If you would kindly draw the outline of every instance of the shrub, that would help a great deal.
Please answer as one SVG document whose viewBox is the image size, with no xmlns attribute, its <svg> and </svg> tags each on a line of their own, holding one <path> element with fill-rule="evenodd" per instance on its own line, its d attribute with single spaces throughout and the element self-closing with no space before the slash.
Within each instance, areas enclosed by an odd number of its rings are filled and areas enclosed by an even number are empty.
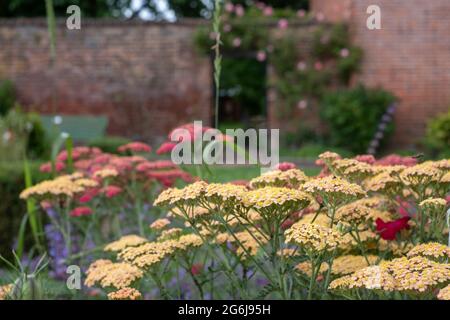
<svg viewBox="0 0 450 320">
<path fill-rule="evenodd" d="M 16 98 L 15 95 L 15 91 L 12 82 L 8 80 L 7 80 L 0 82 L 0 116 L 3 116 L 7 114 L 14 106 Z"/>
<path fill-rule="evenodd" d="M 395 101 L 395 97 L 390 93 L 380 89 L 367 89 L 362 84 L 352 89 L 342 90 L 326 94 L 321 104 L 321 116 L 326 122 L 328 126 L 330 138 L 330 143 L 339 147 L 344 147 L 356 153 L 360 153 L 365 152 L 377 130 L 378 124 L 390 105 Z M 387 126 L 383 141 L 386 141 L 386 139 L 393 129 L 393 124 L 391 123 Z"/>
<path fill-rule="evenodd" d="M 131 140 L 128 139 L 123 137 L 113 136 L 105 136 L 107 137 L 98 138 L 94 139 L 89 142 L 89 146 L 92 147 L 97 147 L 101 149 L 103 151 L 109 153 L 118 153 L 117 148 L 122 145 L 129 143 Z"/>
<path fill-rule="evenodd" d="M 450 108 L 447 112 L 439 115 L 428 122 L 426 132 L 425 143 L 431 150 L 434 155 L 439 154 L 447 158 L 450 154 Z"/>
<path fill-rule="evenodd" d="M 19 227 L 21 220 L 26 211 L 25 202 L 19 199 L 19 194 L 25 187 L 23 166 L 22 162 L 16 161 L 18 162 L 0 162 L 0 192 L 2 199 L 0 202 L 0 255 L 7 256 L 11 255 L 13 246 Z M 30 166 L 32 174 L 33 182 L 40 182 L 47 176 L 39 171 L 40 162 L 30 162 Z"/>
</svg>

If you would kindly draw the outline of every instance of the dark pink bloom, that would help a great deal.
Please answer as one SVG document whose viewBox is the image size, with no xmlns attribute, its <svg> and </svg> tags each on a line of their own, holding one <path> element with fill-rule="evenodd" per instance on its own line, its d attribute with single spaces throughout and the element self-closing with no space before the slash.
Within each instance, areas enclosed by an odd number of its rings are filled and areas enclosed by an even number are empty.
<svg viewBox="0 0 450 320">
<path fill-rule="evenodd" d="M 281 29 L 287 29 L 289 25 L 289 23 L 287 19 L 280 19 L 278 22 L 278 27 Z"/>
<path fill-rule="evenodd" d="M 290 162 L 281 162 L 283 163 L 279 163 L 276 168 L 279 170 L 284 171 L 290 170 L 291 169 L 295 169 L 296 167 L 296 165 L 294 163 Z"/>
<path fill-rule="evenodd" d="M 134 152 L 143 152 L 147 153 L 151 152 L 151 147 L 147 144 L 140 142 L 133 142 L 126 144 L 119 147 L 118 150 L 120 152 L 125 152 L 129 151 Z"/>
<path fill-rule="evenodd" d="M 79 201 L 81 203 L 85 203 L 90 202 L 93 198 L 97 196 L 100 191 L 98 188 L 94 188 L 87 191 L 82 195 L 80 196 Z"/>
<path fill-rule="evenodd" d="M 42 164 L 40 167 L 40 171 L 43 172 L 48 173 L 52 172 L 52 166 L 51 162 L 47 162 L 49 163 Z M 65 165 L 63 162 L 57 161 L 55 164 L 55 168 L 56 172 L 60 172 L 65 169 Z"/>
<path fill-rule="evenodd" d="M 177 144 L 172 142 L 164 142 L 158 149 L 156 152 L 158 155 L 165 154 L 170 152 L 174 149 Z"/>
<path fill-rule="evenodd" d="M 110 186 L 105 187 L 103 191 L 107 198 L 112 198 L 116 196 L 122 192 L 122 188 L 112 185 L 108 185 Z"/>
<path fill-rule="evenodd" d="M 373 164 L 377 161 L 376 160 L 373 155 L 359 155 L 355 157 L 355 160 L 362 162 L 364 162 L 369 164 Z"/>
<path fill-rule="evenodd" d="M 399 165 L 412 166 L 417 164 L 418 163 L 417 159 L 410 157 L 403 157 L 398 155 L 392 154 L 391 154 L 376 161 L 375 165 L 384 165 L 382 166 L 389 165 Z"/>
<path fill-rule="evenodd" d="M 70 212 L 70 216 L 74 217 L 87 216 L 92 214 L 92 209 L 88 207 L 77 207 Z"/>
<path fill-rule="evenodd" d="M 191 272 L 194 276 L 200 274 L 203 270 L 203 264 L 199 263 L 197 264 L 193 264 L 191 268 Z"/>
</svg>

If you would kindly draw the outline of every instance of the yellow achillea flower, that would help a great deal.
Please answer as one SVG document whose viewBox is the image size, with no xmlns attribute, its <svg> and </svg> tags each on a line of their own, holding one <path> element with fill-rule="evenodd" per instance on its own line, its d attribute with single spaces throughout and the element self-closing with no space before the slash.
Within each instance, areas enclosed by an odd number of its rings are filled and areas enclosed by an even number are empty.
<svg viewBox="0 0 450 320">
<path fill-rule="evenodd" d="M 192 204 L 202 196 L 205 194 L 206 188 L 208 184 L 203 181 L 197 181 L 181 189 L 175 188 L 170 188 L 163 191 L 157 198 L 154 202 L 155 206 L 177 205 L 188 204 Z"/>
<path fill-rule="evenodd" d="M 79 175 L 72 174 L 74 175 L 67 175 L 58 177 L 52 180 L 47 180 L 37 184 L 24 190 L 20 195 L 20 199 L 27 199 L 31 197 L 42 199 L 53 196 L 63 196 L 71 198 L 75 195 L 84 191 L 86 187 L 94 187 L 99 184 L 94 180 L 83 178 Z"/>
<path fill-rule="evenodd" d="M 127 287 L 125 287 L 110 293 L 108 293 L 108 299 L 111 300 L 137 300 L 142 298 L 142 297 L 141 293 L 137 290 L 133 288 Z"/>
<path fill-rule="evenodd" d="M 228 201 L 241 201 L 247 189 L 246 187 L 238 185 L 213 183 L 206 186 L 204 196 L 207 200 L 213 204 L 222 204 Z"/>
<path fill-rule="evenodd" d="M 434 242 L 430 242 L 430 243 L 419 244 L 413 248 L 408 252 L 407 257 L 422 256 L 422 257 L 435 259 L 450 258 L 450 248 L 446 245 Z"/>
<path fill-rule="evenodd" d="M 333 152 L 327 151 L 318 156 L 319 159 L 326 161 L 333 161 L 341 158 L 342 157 L 338 154 Z"/>
<path fill-rule="evenodd" d="M 448 172 L 442 176 L 441 181 L 440 179 L 440 183 L 444 183 L 446 184 L 450 183 L 450 171 Z"/>
<path fill-rule="evenodd" d="M 10 284 L 6 285 L 0 286 L 0 300 L 6 300 L 7 298 L 14 286 L 13 284 Z"/>
<path fill-rule="evenodd" d="M 407 168 L 400 173 L 400 177 L 404 184 L 408 186 L 415 187 L 420 186 L 427 185 L 432 182 L 437 182 L 442 175 L 440 170 L 434 167 L 433 163 L 429 162 L 424 163 L 420 164 Z"/>
<path fill-rule="evenodd" d="M 402 165 L 392 165 L 388 166 L 374 165 L 376 166 L 372 166 L 372 169 L 375 174 L 377 174 L 386 173 L 390 175 L 395 176 L 399 174 L 405 169 L 407 168 L 406 166 Z"/>
<path fill-rule="evenodd" d="M 363 256 L 347 255 L 336 257 L 333 261 L 331 272 L 334 275 L 347 275 L 364 268 L 368 266 L 367 262 Z M 312 275 L 311 267 L 311 263 L 308 261 L 300 263 L 296 267 L 296 269 L 310 276 Z M 378 256 L 372 255 L 367 256 L 369 261 L 370 265 L 374 265 L 378 260 Z M 328 272 L 329 265 L 324 263 L 320 268 L 320 273 Z"/>
<path fill-rule="evenodd" d="M 333 161 L 332 165 L 335 170 L 340 175 L 351 180 L 360 180 L 365 178 L 373 174 L 374 172 L 371 165 L 354 159 L 338 159 Z"/>
<path fill-rule="evenodd" d="M 370 266 L 362 269 L 358 270 L 350 275 L 344 276 L 335 280 L 330 283 L 329 288 L 330 290 L 343 289 L 351 289 L 358 288 L 375 289 L 387 291 L 393 291 L 396 287 L 396 283 L 394 277 L 384 268 L 380 266 Z"/>
<path fill-rule="evenodd" d="M 431 165 L 438 169 L 445 171 L 446 171 L 450 170 L 450 159 L 441 159 L 443 160 L 433 161 L 432 160 Z"/>
<path fill-rule="evenodd" d="M 382 251 L 386 251 L 390 252 L 395 256 L 402 256 L 406 254 L 413 248 L 413 244 L 408 242 L 401 242 L 399 243 L 395 241 L 392 241 L 381 239 L 379 241 L 379 250 Z"/>
<path fill-rule="evenodd" d="M 150 228 L 156 230 L 160 230 L 164 228 L 168 225 L 170 224 L 170 220 L 166 218 L 156 219 L 151 225 L 150 223 Z"/>
<path fill-rule="evenodd" d="M 450 284 L 440 290 L 437 296 L 438 299 L 441 300 L 450 300 Z"/>
<path fill-rule="evenodd" d="M 286 171 L 276 170 L 270 171 L 265 173 L 258 177 L 251 180 L 250 185 L 251 188 L 260 188 L 268 186 L 279 187 L 298 188 L 300 185 L 309 180 L 309 179 L 304 172 L 298 169 L 291 169 Z"/>
<path fill-rule="evenodd" d="M 99 283 L 101 287 L 105 288 L 110 287 L 114 287 L 118 289 L 131 286 L 130 285 L 135 281 L 143 277 L 143 272 L 138 268 L 128 263 L 122 262 L 115 263 L 109 260 L 97 260 L 91 264 L 87 271 L 87 277 L 85 281 L 85 286 L 91 287 L 97 283 Z"/>
<path fill-rule="evenodd" d="M 180 228 L 169 228 L 171 229 L 164 230 L 158 238 L 158 241 L 162 241 L 171 239 L 178 238 L 181 234 L 184 231 Z"/>
<path fill-rule="evenodd" d="M 395 259 L 391 261 L 382 263 L 383 266 L 389 270 L 389 271 L 396 280 L 396 290 L 403 291 L 414 291 L 423 292 L 435 287 L 436 285 L 450 281 L 450 264 L 441 264 L 419 256 L 414 256 L 416 257 L 408 258 L 404 257 Z"/>
<path fill-rule="evenodd" d="M 144 238 L 136 235 L 127 235 L 122 237 L 119 240 L 112 242 L 105 246 L 104 250 L 106 251 L 110 251 L 117 252 L 122 250 L 128 247 L 134 247 L 142 244 L 148 241 Z"/>
<path fill-rule="evenodd" d="M 332 202 L 336 205 L 336 202 L 347 202 L 351 199 L 360 198 L 366 195 L 365 191 L 358 185 L 347 181 L 339 177 L 327 176 L 328 177 L 314 179 L 307 182 L 303 185 L 302 189 L 314 195 L 321 196 L 325 201 Z"/>
<path fill-rule="evenodd" d="M 98 178 L 102 178 L 102 179 L 111 177 L 115 177 L 119 174 L 117 170 L 113 169 L 111 169 L 105 168 L 107 169 L 102 169 L 94 172 L 93 177 Z"/>
<path fill-rule="evenodd" d="M 126 248 L 118 253 L 118 258 L 128 262 L 133 263 L 138 257 L 146 255 L 152 255 L 157 256 L 161 261 L 166 256 L 172 254 L 174 251 L 174 246 L 171 244 L 176 240 L 170 240 L 162 242 L 151 242 L 143 244 L 139 246 Z"/>
<path fill-rule="evenodd" d="M 331 220 L 327 215 L 323 213 L 319 213 L 317 216 L 314 214 L 309 214 L 303 215 L 297 223 L 301 223 L 308 224 L 312 223 L 325 227 L 329 227 L 330 225 Z M 315 218 L 314 223 L 312 220 Z"/>
<path fill-rule="evenodd" d="M 260 209 L 271 208 L 279 208 L 282 206 L 291 206 L 297 209 L 302 207 L 306 207 L 311 201 L 310 197 L 306 194 L 300 191 L 292 189 L 285 188 L 269 187 L 264 187 L 264 188 L 248 191 L 244 196 L 242 203 L 245 207 L 250 208 Z"/>
<path fill-rule="evenodd" d="M 235 237 L 239 240 L 238 241 L 243 245 L 241 247 L 239 244 L 236 250 L 236 254 L 241 257 L 242 260 L 245 260 L 249 258 L 248 254 L 255 256 L 258 252 L 260 248 L 260 243 L 263 244 L 267 243 L 266 239 L 257 229 L 252 229 L 248 231 L 247 230 L 240 232 L 235 233 L 235 236 L 230 236 L 229 241 L 235 244 L 236 240 Z"/>
<path fill-rule="evenodd" d="M 439 198 L 430 198 L 420 202 L 419 206 L 422 208 L 431 210 L 436 211 L 444 210 L 445 209 L 447 205 L 447 201 L 445 199 Z"/>
<path fill-rule="evenodd" d="M 329 228 L 314 224 L 296 223 L 284 233 L 286 237 L 286 242 L 295 244 L 302 248 L 316 252 L 332 251 L 338 247 L 343 241 L 342 235 L 338 232 Z"/>
<path fill-rule="evenodd" d="M 336 212 L 336 220 L 352 224 L 356 224 L 358 225 L 370 219 L 371 219 L 371 211 L 373 210 L 366 206 L 360 205 L 358 203 L 354 204 L 355 203 L 350 203 L 339 208 Z"/>
<path fill-rule="evenodd" d="M 396 194 L 400 191 L 403 186 L 402 181 L 398 177 L 394 176 L 387 172 L 383 172 L 376 175 L 364 181 L 364 186 L 367 191 L 377 192 L 389 194 Z"/>
</svg>

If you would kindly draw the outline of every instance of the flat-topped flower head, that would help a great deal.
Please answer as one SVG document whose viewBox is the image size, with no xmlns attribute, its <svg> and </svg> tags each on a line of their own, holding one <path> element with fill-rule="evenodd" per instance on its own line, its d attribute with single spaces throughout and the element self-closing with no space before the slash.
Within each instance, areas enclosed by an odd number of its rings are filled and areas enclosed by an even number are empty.
<svg viewBox="0 0 450 320">
<path fill-rule="evenodd" d="M 298 245 L 300 248 L 317 253 L 335 250 L 343 241 L 342 235 L 338 232 L 332 229 L 315 224 L 296 223 L 285 232 L 286 242 Z"/>
<path fill-rule="evenodd" d="M 347 275 L 357 271 L 364 268 L 369 266 L 368 265 L 365 256 L 349 255 L 343 255 L 345 256 L 340 256 L 334 259 L 331 271 L 331 274 L 336 275 Z M 296 267 L 297 270 L 311 276 L 312 272 L 311 267 L 311 263 L 308 261 L 298 264 Z M 368 255 L 367 260 L 369 260 L 370 265 L 375 265 L 379 259 L 378 256 L 372 255 Z M 320 273 L 328 272 L 328 264 L 322 264 L 320 268 Z"/>
<path fill-rule="evenodd" d="M 450 256 L 450 248 L 446 245 L 434 242 L 420 244 L 414 247 L 408 252 L 407 257 L 412 257 L 419 256 L 427 258 L 434 260 L 442 261 L 446 261 Z"/>
<path fill-rule="evenodd" d="M 352 181 L 360 181 L 365 178 L 372 175 L 374 172 L 371 165 L 354 159 L 338 159 L 333 161 L 332 165 L 335 172 L 344 177 Z"/>
<path fill-rule="evenodd" d="M 316 196 L 320 196 L 323 200 L 331 205 L 337 205 L 346 203 L 356 199 L 364 197 L 366 194 L 364 190 L 358 185 L 347 181 L 339 177 L 327 176 L 328 177 L 319 178 L 311 180 L 303 185 L 302 189 Z"/>
<path fill-rule="evenodd" d="M 445 210 L 447 206 L 447 202 L 445 199 L 441 198 L 429 198 L 425 200 L 421 202 L 420 202 L 419 206 L 423 209 L 439 212 Z"/>
<path fill-rule="evenodd" d="M 119 240 L 112 242 L 105 246 L 104 250 L 107 251 L 117 252 L 122 250 L 128 247 L 134 247 L 142 244 L 148 241 L 144 238 L 137 235 L 127 235 L 122 237 Z"/>
<path fill-rule="evenodd" d="M 351 224 L 355 224 L 358 225 L 367 221 L 368 220 L 372 219 L 371 212 L 372 214 L 373 209 L 358 203 L 349 203 L 339 208 L 336 212 L 336 220 Z"/>
<path fill-rule="evenodd" d="M 426 162 L 421 164 L 420 164 L 407 168 L 400 173 L 400 177 L 404 184 L 413 188 L 421 186 L 425 186 L 433 182 L 437 182 L 442 175 L 442 171 L 435 167 L 432 162 Z"/>
<path fill-rule="evenodd" d="M 170 220 L 166 218 L 156 219 L 151 225 L 150 223 L 150 228 L 154 230 L 159 230 L 163 229 L 168 225 L 170 224 Z"/>
<path fill-rule="evenodd" d="M 375 290 L 394 291 L 396 288 L 396 282 L 394 277 L 389 273 L 387 269 L 380 266 L 369 266 L 362 269 L 358 270 L 352 274 L 337 279 L 331 282 L 328 289 L 335 290 L 343 290 L 350 289 L 363 288 L 371 290 Z"/>
<path fill-rule="evenodd" d="M 142 297 L 141 293 L 137 290 L 133 288 L 129 287 L 125 287 L 113 292 L 107 294 L 109 300 L 138 300 L 142 298 Z"/>
<path fill-rule="evenodd" d="M 289 208 L 293 211 L 306 207 L 311 202 L 311 198 L 306 194 L 300 191 L 286 188 L 270 187 L 264 187 L 264 188 L 253 190 L 246 192 L 241 203 L 247 208 L 262 209 L 275 209 L 279 208 L 281 210 L 285 208 Z"/>
<path fill-rule="evenodd" d="M 399 291 L 408 291 L 423 292 L 431 290 L 441 284 L 450 282 L 450 264 L 441 264 L 420 256 L 417 256 L 409 258 L 404 257 L 395 259 L 391 261 L 381 263 L 381 265 L 389 271 L 395 279 L 395 289 Z"/>
<path fill-rule="evenodd" d="M 324 161 L 332 161 L 340 159 L 341 157 L 340 155 L 334 152 L 326 151 L 318 156 L 318 158 Z"/>
<path fill-rule="evenodd" d="M 392 195 L 398 194 L 402 188 L 403 184 L 401 180 L 396 176 L 391 175 L 389 172 L 382 172 L 364 181 L 364 186 L 367 191 L 378 192 L 383 194 Z"/>
<path fill-rule="evenodd" d="M 231 183 L 225 184 L 214 183 L 206 185 L 204 197 L 207 199 L 206 200 L 216 205 L 222 205 L 226 203 L 230 204 L 230 202 L 234 203 L 242 200 L 247 189 L 245 186 L 230 184 Z"/>
<path fill-rule="evenodd" d="M 250 181 L 250 188 L 260 188 L 268 186 L 279 187 L 298 188 L 300 185 L 309 180 L 309 179 L 304 172 L 298 169 L 290 169 L 285 171 L 279 170 L 275 170 L 267 172 L 258 177 L 255 178 Z"/>
<path fill-rule="evenodd" d="M 137 267 L 125 262 L 119 262 L 115 263 L 109 260 L 97 260 L 88 268 L 85 283 L 86 286 L 91 287 L 98 283 L 101 287 L 106 288 L 113 287 L 117 289 L 128 287 L 137 280 L 143 277 L 143 272 Z"/>
<path fill-rule="evenodd" d="M 163 191 L 157 198 L 154 202 L 154 205 L 159 206 L 175 205 L 179 206 L 180 205 L 187 204 L 192 205 L 201 197 L 205 194 L 206 188 L 208 184 L 203 181 L 197 181 L 181 189 L 175 188 L 170 188 Z"/>
<path fill-rule="evenodd" d="M 0 300 L 6 300 L 10 294 L 14 287 L 14 285 L 13 284 L 10 284 L 6 285 L 0 286 Z"/>
<path fill-rule="evenodd" d="M 440 290 L 437 296 L 438 299 L 441 300 L 450 300 L 450 284 Z"/>
<path fill-rule="evenodd" d="M 101 169 L 94 172 L 92 176 L 95 178 L 105 179 L 106 178 L 115 177 L 119 175 L 118 171 L 116 169 L 104 168 L 106 169 Z"/>
<path fill-rule="evenodd" d="M 82 192 L 87 188 L 97 186 L 98 184 L 95 180 L 87 179 L 82 177 L 82 175 L 75 174 L 71 175 L 66 175 L 58 177 L 52 180 L 47 180 L 37 184 L 24 190 L 20 195 L 20 199 L 36 198 L 42 200 L 49 198 L 56 197 L 66 197 L 71 198 L 78 194 Z"/>
</svg>

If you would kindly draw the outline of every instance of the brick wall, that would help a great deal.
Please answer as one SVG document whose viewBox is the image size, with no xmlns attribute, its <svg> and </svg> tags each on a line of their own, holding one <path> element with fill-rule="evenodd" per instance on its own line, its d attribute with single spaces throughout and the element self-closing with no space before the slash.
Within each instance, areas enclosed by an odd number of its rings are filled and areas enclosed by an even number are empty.
<svg viewBox="0 0 450 320">
<path fill-rule="evenodd" d="M 28 109 L 50 114 L 60 113 L 67 114 L 90 114 L 107 115 L 109 119 L 108 133 L 125 135 L 150 141 L 160 140 L 174 126 L 195 119 L 201 119 L 209 123 L 211 116 L 210 111 L 212 96 L 211 65 L 208 57 L 197 54 L 192 42 L 192 35 L 198 23 L 189 20 L 178 24 L 82 20 L 82 30 L 67 30 L 62 20 L 57 26 L 57 59 L 53 69 L 50 65 L 46 20 L 0 20 L 0 78 L 10 78 L 16 85 L 20 102 Z"/>
<path fill-rule="evenodd" d="M 419 139 L 423 134 L 427 119 L 448 110 L 450 103 L 450 0 L 434 0 L 430 1 L 414 0 L 351 0 L 349 4 L 345 1 L 327 0 L 312 0 L 312 9 L 318 12 L 324 12 L 325 18 L 334 21 L 341 19 L 347 20 L 351 28 L 354 42 L 363 48 L 365 56 L 360 74 L 353 80 L 362 82 L 370 86 L 380 86 L 393 92 L 399 98 L 401 102 L 395 116 L 396 130 L 392 145 L 396 147 L 408 147 Z M 378 4 L 381 9 L 382 30 L 370 30 L 366 29 L 367 7 L 372 4 Z M 351 15 L 344 18 L 330 8 L 336 7 L 337 3 L 342 4 L 341 11 L 351 9 Z"/>
</svg>

